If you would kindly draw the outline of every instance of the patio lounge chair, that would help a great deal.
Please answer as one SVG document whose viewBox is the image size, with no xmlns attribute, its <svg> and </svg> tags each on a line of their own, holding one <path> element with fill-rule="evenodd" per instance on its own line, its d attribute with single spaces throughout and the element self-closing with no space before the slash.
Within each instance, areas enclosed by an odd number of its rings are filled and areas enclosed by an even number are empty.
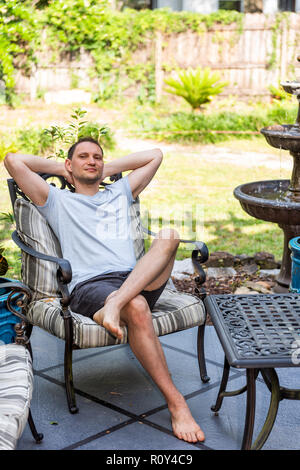
<svg viewBox="0 0 300 470">
<path fill-rule="evenodd" d="M 27 315 L 30 322 L 61 339 L 65 340 L 65 355 L 64 359 L 65 383 L 69 410 L 72 414 L 79 410 L 76 405 L 72 373 L 72 350 L 107 346 L 119 344 L 118 340 L 105 329 L 86 316 L 70 311 L 68 285 L 72 276 L 71 266 L 67 260 L 63 259 L 59 242 L 45 219 L 18 187 L 14 179 L 9 179 L 8 184 L 16 222 L 16 230 L 12 236 L 15 243 L 22 249 L 22 278 L 24 283 L 29 286 L 32 292 L 32 299 L 27 310 Z M 153 322 L 156 334 L 160 336 L 197 326 L 198 330 L 198 360 L 202 382 L 208 382 L 204 352 L 204 334 L 206 314 L 203 302 L 196 296 L 176 291 L 171 279 L 158 301 L 153 312 Z M 138 197 L 131 207 L 131 228 L 134 237 L 135 258 L 139 259 L 145 252 L 143 231 L 145 231 L 140 221 L 139 202 Z M 205 274 L 200 264 L 206 261 L 208 257 L 208 251 L 206 245 L 202 242 L 191 242 L 196 244 L 192 254 L 193 265 L 198 272 L 197 280 L 200 286 L 205 280 Z M 63 177 L 51 175 L 40 175 L 47 181 L 51 178 L 52 184 L 59 184 L 61 189 L 74 190 Z M 125 327 L 122 343 L 127 343 L 127 331 Z M 119 174 L 110 178 L 111 182 L 123 176 Z"/>
<path fill-rule="evenodd" d="M 1 289 L 8 287 L 11 292 L 8 297 L 7 302 L 8 309 L 13 313 L 21 318 L 20 323 L 15 324 L 16 337 L 14 343 L 4 344 L 0 344 L 0 450 L 14 450 L 28 420 L 32 434 L 37 443 L 41 442 L 43 435 L 37 432 L 32 417 L 30 409 L 33 387 L 33 382 L 32 359 L 30 349 L 27 348 L 27 338 L 25 333 L 26 325 L 30 327 L 26 318 L 21 312 L 14 309 L 16 299 L 15 295 L 21 294 L 17 302 L 20 302 L 24 314 L 28 301 L 31 296 L 30 290 L 25 286 L 20 283 L 1 283 Z"/>
</svg>

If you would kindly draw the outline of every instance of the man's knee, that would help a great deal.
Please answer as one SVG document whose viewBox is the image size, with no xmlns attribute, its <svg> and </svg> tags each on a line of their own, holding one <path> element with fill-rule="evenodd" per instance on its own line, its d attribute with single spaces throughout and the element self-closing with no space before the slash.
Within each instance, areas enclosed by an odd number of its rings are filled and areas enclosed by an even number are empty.
<svg viewBox="0 0 300 470">
<path fill-rule="evenodd" d="M 141 327 L 146 326 L 147 322 L 152 321 L 152 316 L 148 304 L 146 300 L 142 295 L 139 295 L 129 301 L 125 308 L 123 309 L 123 313 L 122 317 L 127 322 L 125 323 L 130 324 L 133 326 L 137 326 Z"/>
</svg>

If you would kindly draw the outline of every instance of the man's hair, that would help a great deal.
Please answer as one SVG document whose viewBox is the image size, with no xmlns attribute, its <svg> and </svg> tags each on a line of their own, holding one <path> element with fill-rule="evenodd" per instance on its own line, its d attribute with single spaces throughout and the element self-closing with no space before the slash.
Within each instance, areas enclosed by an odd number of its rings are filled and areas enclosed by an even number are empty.
<svg viewBox="0 0 300 470">
<path fill-rule="evenodd" d="M 96 144 L 100 149 L 103 155 L 104 153 L 102 148 L 98 141 L 90 137 L 82 137 L 69 148 L 67 158 L 71 160 L 72 160 L 73 155 L 77 145 L 83 142 L 90 142 Z"/>
</svg>

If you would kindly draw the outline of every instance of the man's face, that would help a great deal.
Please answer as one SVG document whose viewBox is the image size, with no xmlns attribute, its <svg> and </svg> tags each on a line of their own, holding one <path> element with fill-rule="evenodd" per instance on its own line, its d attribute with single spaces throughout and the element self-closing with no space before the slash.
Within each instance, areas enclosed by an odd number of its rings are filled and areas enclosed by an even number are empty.
<svg viewBox="0 0 300 470">
<path fill-rule="evenodd" d="M 104 165 L 102 152 L 99 146 L 94 143 L 90 142 L 82 142 L 77 145 L 73 154 L 72 160 L 66 158 L 66 167 L 68 171 L 72 174 L 74 181 L 78 180 L 78 182 L 90 185 L 102 180 L 103 169 Z"/>
</svg>

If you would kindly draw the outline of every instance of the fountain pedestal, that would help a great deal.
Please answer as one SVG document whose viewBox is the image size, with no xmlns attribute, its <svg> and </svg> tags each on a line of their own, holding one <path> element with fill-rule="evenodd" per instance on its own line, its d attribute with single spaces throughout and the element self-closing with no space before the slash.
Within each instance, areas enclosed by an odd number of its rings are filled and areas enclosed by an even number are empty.
<svg viewBox="0 0 300 470">
<path fill-rule="evenodd" d="M 294 160 L 292 173 L 291 178 L 290 186 L 289 188 L 291 201 L 300 202 L 300 153 L 296 152 L 290 152 Z"/>
</svg>

